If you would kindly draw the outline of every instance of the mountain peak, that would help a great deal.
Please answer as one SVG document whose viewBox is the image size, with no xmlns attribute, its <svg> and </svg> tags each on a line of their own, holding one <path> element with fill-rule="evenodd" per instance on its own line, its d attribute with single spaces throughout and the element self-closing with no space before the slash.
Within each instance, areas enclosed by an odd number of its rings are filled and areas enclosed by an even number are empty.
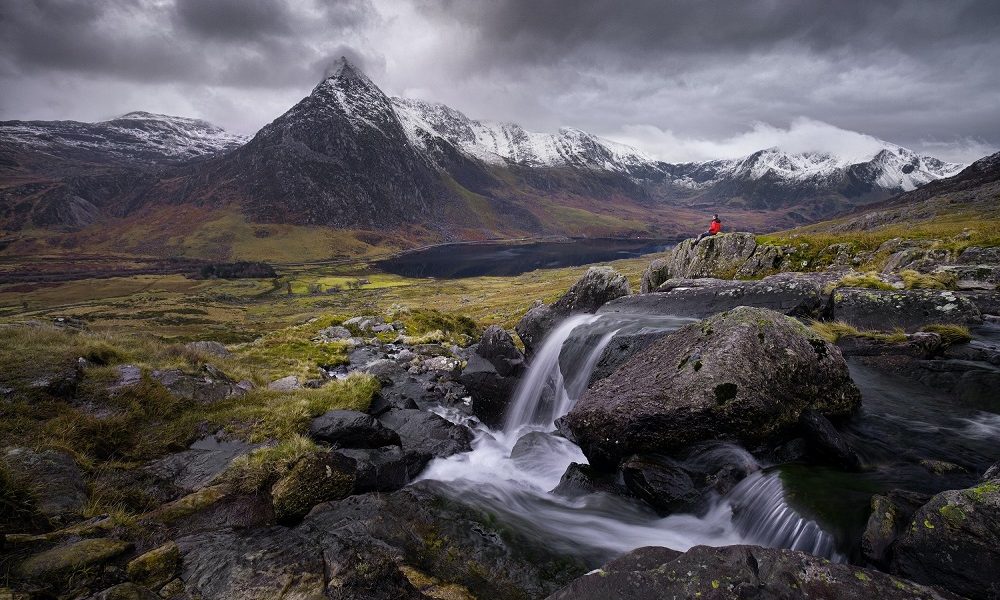
<svg viewBox="0 0 1000 600">
<path fill-rule="evenodd" d="M 327 72 L 324 82 L 354 80 L 369 81 L 365 74 L 345 56 L 341 56 L 333 64 Z"/>
</svg>

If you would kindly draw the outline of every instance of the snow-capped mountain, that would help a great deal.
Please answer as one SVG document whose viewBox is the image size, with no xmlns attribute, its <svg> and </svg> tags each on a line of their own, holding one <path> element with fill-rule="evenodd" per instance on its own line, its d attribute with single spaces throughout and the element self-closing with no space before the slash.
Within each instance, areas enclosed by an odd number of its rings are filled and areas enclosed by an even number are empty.
<svg viewBox="0 0 1000 600">
<path fill-rule="evenodd" d="M 155 163 L 177 163 L 212 155 L 231 150 L 244 144 L 248 138 L 228 132 L 203 120 L 141 112 L 132 112 L 111 120 L 92 123 L 72 121 L 14 121 L 0 122 L 0 140 L 20 145 L 25 148 L 65 157 Z"/>
</svg>

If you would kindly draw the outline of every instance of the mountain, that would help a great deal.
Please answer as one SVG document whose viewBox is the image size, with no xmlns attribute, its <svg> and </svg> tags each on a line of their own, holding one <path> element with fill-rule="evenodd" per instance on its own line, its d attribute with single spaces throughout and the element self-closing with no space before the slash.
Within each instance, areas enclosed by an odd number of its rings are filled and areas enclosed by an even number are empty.
<svg viewBox="0 0 1000 600">
<path fill-rule="evenodd" d="M 139 112 L 101 123 L 11 121 L 0 124 L 0 227 L 16 238 L 32 228 L 82 232 L 101 224 L 101 242 L 112 246 L 115 236 L 137 238 L 143 252 L 191 253 L 192 238 L 203 247 L 237 248 L 249 233 L 278 245 L 272 235 L 293 235 L 287 227 L 323 227 L 346 232 L 345 247 L 548 234 L 581 235 L 672 235 L 702 228 L 706 213 L 723 212 L 727 226 L 755 230 L 783 228 L 826 218 L 953 174 L 961 168 L 883 141 L 870 156 L 847 157 L 826 153 L 789 153 L 772 147 L 738 159 L 676 164 L 659 161 L 638 150 L 570 127 L 551 133 L 530 132 L 515 124 L 475 120 L 445 105 L 388 96 L 361 71 L 344 59 L 311 93 L 248 140 L 201 121 Z M 56 244 L 63 247 L 89 243 L 83 234 Z"/>
</svg>

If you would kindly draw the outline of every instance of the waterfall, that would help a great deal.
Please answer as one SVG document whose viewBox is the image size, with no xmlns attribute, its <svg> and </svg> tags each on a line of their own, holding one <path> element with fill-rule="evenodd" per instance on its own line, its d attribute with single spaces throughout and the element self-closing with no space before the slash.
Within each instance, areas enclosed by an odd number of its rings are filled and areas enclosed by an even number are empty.
<svg viewBox="0 0 1000 600">
<path fill-rule="evenodd" d="M 674 514 L 663 518 L 640 501 L 600 492 L 572 499 L 551 493 L 570 464 L 588 462 L 578 446 L 554 433 L 554 421 L 568 412 L 585 391 L 593 371 L 611 340 L 619 333 L 638 334 L 673 330 L 692 320 L 673 317 L 617 314 L 613 315 L 575 315 L 562 322 L 546 337 L 514 394 L 502 430 L 492 430 L 459 411 L 444 409 L 436 411 L 446 418 L 469 425 L 476 433 L 472 452 L 432 461 L 419 479 L 438 481 L 446 493 L 496 514 L 505 524 L 558 550 L 599 563 L 640 546 L 661 545 L 683 551 L 695 545 L 720 545 L 750 543 L 806 550 L 834 560 L 844 560 L 834 549 L 834 540 L 814 522 L 800 516 L 787 504 L 778 474 L 753 473 L 725 496 L 711 494 L 698 514 Z M 694 470 L 720 462 L 745 466 L 747 471 L 760 470 L 752 456 L 741 448 L 723 443 L 694 449 L 683 463 Z"/>
</svg>

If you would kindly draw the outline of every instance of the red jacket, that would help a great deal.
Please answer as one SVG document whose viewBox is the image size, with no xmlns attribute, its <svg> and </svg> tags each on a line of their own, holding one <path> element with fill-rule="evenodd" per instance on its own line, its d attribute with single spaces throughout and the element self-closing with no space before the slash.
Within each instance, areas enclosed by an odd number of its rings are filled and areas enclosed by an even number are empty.
<svg viewBox="0 0 1000 600">
<path fill-rule="evenodd" d="M 721 221 L 713 220 L 710 225 L 708 232 L 713 235 L 718 234 L 721 230 Z"/>
</svg>

